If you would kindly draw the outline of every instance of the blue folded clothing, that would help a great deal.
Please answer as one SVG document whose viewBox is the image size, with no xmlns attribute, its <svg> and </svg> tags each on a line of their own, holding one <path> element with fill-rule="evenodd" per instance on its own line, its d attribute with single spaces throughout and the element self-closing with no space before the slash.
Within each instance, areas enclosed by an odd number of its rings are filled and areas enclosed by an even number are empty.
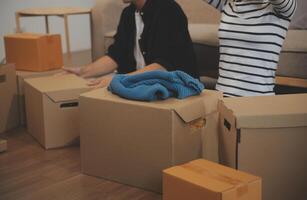
<svg viewBox="0 0 307 200">
<path fill-rule="evenodd" d="M 204 85 L 200 81 L 181 71 L 165 72 L 167 71 L 152 71 L 134 75 L 124 75 L 120 74 L 114 76 L 108 88 L 111 92 L 120 96 L 127 99 L 145 101 L 163 100 L 171 97 L 175 97 L 179 99 L 183 99 L 190 96 L 199 95 L 202 91 L 204 89 Z"/>
</svg>

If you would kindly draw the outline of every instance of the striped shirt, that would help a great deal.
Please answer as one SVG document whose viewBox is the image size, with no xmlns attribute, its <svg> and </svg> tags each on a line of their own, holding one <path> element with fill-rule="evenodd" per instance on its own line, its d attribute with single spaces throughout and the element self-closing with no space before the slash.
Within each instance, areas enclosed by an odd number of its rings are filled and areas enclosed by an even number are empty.
<svg viewBox="0 0 307 200">
<path fill-rule="evenodd" d="M 290 20 L 294 13 L 296 8 L 296 0 L 207 0 L 207 2 L 223 13 L 222 14 L 219 30 L 220 51 L 219 76 L 216 89 L 224 92 L 224 96 L 247 96 L 270 95 L 274 95 L 275 78 L 275 74 L 281 50 L 290 22 Z"/>
</svg>

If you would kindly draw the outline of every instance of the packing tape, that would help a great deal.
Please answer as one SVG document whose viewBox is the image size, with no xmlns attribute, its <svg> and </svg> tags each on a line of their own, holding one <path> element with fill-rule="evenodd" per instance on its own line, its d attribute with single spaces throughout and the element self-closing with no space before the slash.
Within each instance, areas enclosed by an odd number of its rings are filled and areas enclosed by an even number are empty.
<svg viewBox="0 0 307 200">
<path fill-rule="evenodd" d="M 244 182 L 238 179 L 233 178 L 223 174 L 217 173 L 219 172 L 214 172 L 199 166 L 189 164 L 185 164 L 180 166 L 183 167 L 183 168 L 198 174 L 204 175 L 209 177 L 212 178 L 216 179 L 220 181 L 225 182 L 232 185 L 236 188 L 237 197 L 240 197 L 248 192 L 248 185 Z"/>
</svg>

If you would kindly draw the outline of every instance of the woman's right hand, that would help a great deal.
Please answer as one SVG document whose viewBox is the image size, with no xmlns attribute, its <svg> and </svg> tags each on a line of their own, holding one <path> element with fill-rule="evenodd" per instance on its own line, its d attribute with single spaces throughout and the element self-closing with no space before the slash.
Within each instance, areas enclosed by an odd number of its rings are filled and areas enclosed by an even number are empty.
<svg viewBox="0 0 307 200">
<path fill-rule="evenodd" d="M 64 72 L 69 73 L 76 74 L 74 75 L 81 76 L 82 75 L 82 71 L 83 67 L 65 67 L 65 65 L 62 69 L 64 70 Z"/>
</svg>

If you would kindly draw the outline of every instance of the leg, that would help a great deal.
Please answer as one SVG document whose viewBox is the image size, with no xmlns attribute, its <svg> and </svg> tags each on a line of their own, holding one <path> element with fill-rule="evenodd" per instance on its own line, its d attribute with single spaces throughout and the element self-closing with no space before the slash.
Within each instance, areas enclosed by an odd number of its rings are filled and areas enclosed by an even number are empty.
<svg viewBox="0 0 307 200">
<path fill-rule="evenodd" d="M 20 22 L 20 15 L 17 11 L 15 14 L 16 26 L 16 33 L 21 33 Z"/>
<path fill-rule="evenodd" d="M 45 18 L 46 32 L 48 35 L 49 33 L 49 26 L 48 17 L 46 14 Z"/>
<path fill-rule="evenodd" d="M 69 64 L 72 64 L 72 57 L 70 47 L 69 33 L 68 24 L 68 19 L 67 15 L 64 15 L 65 31 L 66 41 L 67 51 L 67 55 Z"/>
</svg>

